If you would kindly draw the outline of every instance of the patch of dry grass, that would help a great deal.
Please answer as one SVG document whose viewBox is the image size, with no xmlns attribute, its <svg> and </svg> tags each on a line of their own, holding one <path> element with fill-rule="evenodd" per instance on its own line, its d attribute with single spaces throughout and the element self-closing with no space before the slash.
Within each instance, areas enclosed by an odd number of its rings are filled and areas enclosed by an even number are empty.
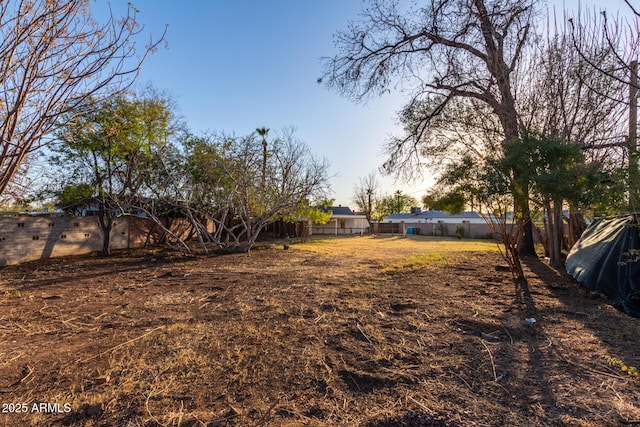
<svg viewBox="0 0 640 427">
<path fill-rule="evenodd" d="M 559 275 L 542 279 L 529 270 L 535 312 L 514 303 L 511 276 L 494 268 L 501 261 L 493 242 L 412 236 L 334 238 L 294 245 L 286 252 L 278 246 L 245 254 L 149 262 L 142 256 L 136 263 L 126 256 L 103 259 L 79 258 L 68 262 L 6 268 L 2 271 L 7 289 L 19 290 L 20 296 L 0 294 L 0 395 L 5 402 L 55 402 L 72 406 L 71 414 L 0 414 L 0 425 L 92 427 L 108 425 L 153 426 L 338 426 L 379 427 L 416 405 L 430 414 L 436 412 L 459 425 L 617 425 L 640 418 L 638 381 L 607 365 L 606 354 L 637 367 L 638 322 L 583 295 Z M 525 324 L 524 317 L 537 317 L 536 325 Z"/>
<path fill-rule="evenodd" d="M 403 260 L 393 263 L 382 270 L 385 271 L 391 271 L 399 269 L 410 269 L 434 267 L 443 267 L 454 264 L 456 262 L 452 256 L 446 256 L 454 254 L 449 254 L 439 251 L 435 251 L 419 255 L 413 255 Z"/>
<path fill-rule="evenodd" d="M 406 237 L 398 236 L 367 236 L 329 237 L 325 236 L 313 237 L 306 242 L 293 245 L 292 249 L 312 252 L 322 256 L 343 257 L 355 257 L 362 261 L 364 265 L 381 267 L 385 271 L 390 271 L 406 268 L 443 267 L 464 261 L 466 254 L 476 252 L 497 252 L 498 248 L 495 242 L 487 240 L 462 240 L 454 238 L 411 235 Z"/>
<path fill-rule="evenodd" d="M 319 237 L 313 236 L 303 243 L 294 244 L 293 248 L 328 254 L 343 254 L 355 252 L 362 253 L 376 252 L 380 250 L 395 251 L 402 255 L 410 252 L 435 250 L 446 251 L 497 251 L 496 243 L 490 240 L 472 239 L 459 239 L 447 237 L 438 237 L 414 235 L 402 236 L 370 236 L 341 237 L 343 236 L 331 237 L 323 236 Z"/>
</svg>

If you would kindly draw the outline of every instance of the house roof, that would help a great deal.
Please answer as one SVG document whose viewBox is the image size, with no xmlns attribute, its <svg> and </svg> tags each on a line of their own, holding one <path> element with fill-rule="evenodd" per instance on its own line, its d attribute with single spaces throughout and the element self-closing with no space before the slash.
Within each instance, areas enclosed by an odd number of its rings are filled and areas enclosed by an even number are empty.
<svg viewBox="0 0 640 427">
<path fill-rule="evenodd" d="M 452 215 L 442 211 L 434 210 L 427 211 L 423 211 L 417 214 L 407 213 L 392 214 L 385 217 L 384 220 L 397 219 L 411 220 L 414 219 L 433 219 L 438 218 L 461 219 L 472 219 L 477 218 L 481 219 L 483 218 L 479 213 L 475 212 L 464 212 L 457 214 Z"/>
<path fill-rule="evenodd" d="M 331 219 L 334 220 L 343 219 L 348 220 L 365 219 L 366 221 L 366 216 L 364 215 L 357 214 L 348 207 L 338 206 L 320 206 L 316 208 L 326 213 L 331 212 Z"/>
<path fill-rule="evenodd" d="M 356 215 L 349 207 L 337 206 L 338 207 L 332 206 L 320 206 L 322 207 L 318 207 L 318 209 L 326 213 L 331 211 L 332 212 L 334 216 L 351 215 Z"/>
</svg>

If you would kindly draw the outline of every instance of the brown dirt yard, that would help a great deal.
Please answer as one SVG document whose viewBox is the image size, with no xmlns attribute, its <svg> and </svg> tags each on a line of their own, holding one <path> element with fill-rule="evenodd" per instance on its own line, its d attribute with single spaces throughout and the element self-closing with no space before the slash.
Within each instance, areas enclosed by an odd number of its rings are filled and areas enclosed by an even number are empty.
<svg viewBox="0 0 640 427">
<path fill-rule="evenodd" d="M 187 257 L 160 249 L 120 252 L 111 257 L 86 256 L 51 259 L 0 269 L 0 425 L 9 426 L 424 426 L 589 426 L 640 425 L 640 380 L 629 373 L 640 365 L 639 320 L 631 318 L 550 268 L 541 260 L 526 260 L 529 288 L 523 301 L 517 301 L 512 280 L 494 243 L 414 236 L 405 238 L 371 236 L 315 240 L 283 250 L 283 244 L 264 244 L 247 254 Z"/>
</svg>

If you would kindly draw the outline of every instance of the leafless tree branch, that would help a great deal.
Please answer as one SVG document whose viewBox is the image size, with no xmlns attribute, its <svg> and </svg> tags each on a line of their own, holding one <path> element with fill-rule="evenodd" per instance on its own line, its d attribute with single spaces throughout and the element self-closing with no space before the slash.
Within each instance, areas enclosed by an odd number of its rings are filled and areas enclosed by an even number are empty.
<svg viewBox="0 0 640 427">
<path fill-rule="evenodd" d="M 0 2 L 0 195 L 4 192 L 28 154 L 46 144 L 55 130 L 62 125 L 61 118 L 69 119 L 88 98 L 98 99 L 126 89 L 135 79 L 146 56 L 155 50 L 165 36 L 153 39 L 141 50 L 136 49 L 136 40 L 143 31 L 136 19 L 136 10 L 130 5 L 125 17 L 117 18 L 112 14 L 106 22 L 99 23 L 92 17 L 89 0 L 16 1 Z"/>
</svg>

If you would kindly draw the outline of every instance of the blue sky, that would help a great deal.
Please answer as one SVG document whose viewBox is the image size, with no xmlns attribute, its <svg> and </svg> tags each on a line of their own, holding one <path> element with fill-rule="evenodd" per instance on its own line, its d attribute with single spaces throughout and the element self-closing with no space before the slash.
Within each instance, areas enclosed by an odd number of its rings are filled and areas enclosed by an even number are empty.
<svg viewBox="0 0 640 427">
<path fill-rule="evenodd" d="M 283 127 L 294 126 L 297 134 L 317 155 L 326 157 L 331 163 L 333 196 L 337 204 L 352 205 L 351 197 L 354 185 L 369 172 L 377 170 L 384 160 L 381 150 L 389 135 L 401 133 L 396 124 L 396 113 L 402 106 L 405 95 L 393 92 L 363 105 L 355 104 L 317 83 L 322 73 L 321 57 L 334 55 L 333 34 L 357 18 L 362 3 L 357 0 L 210 0 L 177 2 L 173 0 L 133 0 L 140 12 L 138 18 L 146 34 L 159 35 L 167 24 L 167 48 L 162 47 L 145 62 L 139 80 L 140 84 L 151 83 L 157 88 L 167 92 L 176 100 L 180 112 L 193 132 L 222 131 L 244 135 L 264 126 L 279 132 Z M 395 181 L 390 177 L 379 177 L 385 193 L 399 189 L 419 199 L 433 181 L 428 177 L 410 184 Z M 610 0 L 607 7 L 618 7 L 624 0 Z M 114 2 L 114 12 L 122 11 L 124 2 Z M 574 8 L 577 2 L 566 0 L 567 8 Z M 583 5 L 604 3 L 582 1 Z"/>
</svg>

